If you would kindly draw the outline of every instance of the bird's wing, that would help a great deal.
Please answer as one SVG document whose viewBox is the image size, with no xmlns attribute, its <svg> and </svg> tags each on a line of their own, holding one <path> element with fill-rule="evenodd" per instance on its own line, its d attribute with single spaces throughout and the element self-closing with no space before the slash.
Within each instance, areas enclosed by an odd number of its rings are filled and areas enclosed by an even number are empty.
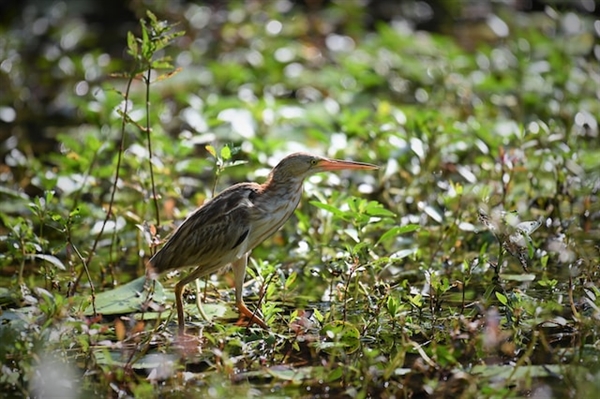
<svg viewBox="0 0 600 399">
<path fill-rule="evenodd" d="M 244 183 L 231 187 L 220 194 L 195 211 L 184 221 L 161 249 L 150 261 L 153 266 L 159 273 L 168 270 L 190 266 L 205 266 L 207 274 L 239 258 L 250 249 L 247 245 L 247 239 L 251 230 L 250 212 L 253 205 L 249 198 L 254 194 L 256 189 L 254 185 Z"/>
</svg>

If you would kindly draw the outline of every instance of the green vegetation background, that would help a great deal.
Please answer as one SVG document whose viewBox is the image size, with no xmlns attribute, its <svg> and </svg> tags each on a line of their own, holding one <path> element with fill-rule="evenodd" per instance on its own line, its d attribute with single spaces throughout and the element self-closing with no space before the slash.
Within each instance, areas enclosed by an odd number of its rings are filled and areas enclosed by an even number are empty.
<svg viewBox="0 0 600 399">
<path fill-rule="evenodd" d="M 231 397 L 595 397 L 599 391 L 600 161 L 598 122 L 600 111 L 600 20 L 595 2 L 528 2 L 388 1 L 105 2 L 35 0 L 0 5 L 0 396 L 123 397 L 186 396 Z M 379 173 L 325 174 L 308 179 L 302 204 L 282 230 L 254 251 L 245 289 L 248 304 L 259 307 L 271 327 L 268 331 L 236 325 L 230 271 L 210 278 L 201 293 L 214 323 L 199 319 L 192 286 L 186 294 L 190 340 L 178 339 L 171 309 L 176 276 L 163 276 L 151 292 L 143 277 L 145 260 L 189 212 L 229 184 L 245 180 L 262 181 L 272 166 L 286 154 L 298 150 L 379 164 Z"/>
</svg>

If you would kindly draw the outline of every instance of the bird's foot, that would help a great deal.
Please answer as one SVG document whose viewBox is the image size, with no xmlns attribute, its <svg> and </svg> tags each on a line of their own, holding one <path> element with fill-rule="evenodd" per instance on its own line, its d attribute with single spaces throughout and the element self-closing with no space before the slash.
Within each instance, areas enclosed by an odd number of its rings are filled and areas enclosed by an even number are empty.
<svg viewBox="0 0 600 399">
<path fill-rule="evenodd" d="M 251 318 L 247 317 L 246 315 L 242 315 L 238 321 L 236 322 L 236 326 L 245 327 L 250 327 L 254 324 L 256 324 L 267 331 L 269 328 L 263 320 L 256 316 L 254 316 Z"/>
</svg>

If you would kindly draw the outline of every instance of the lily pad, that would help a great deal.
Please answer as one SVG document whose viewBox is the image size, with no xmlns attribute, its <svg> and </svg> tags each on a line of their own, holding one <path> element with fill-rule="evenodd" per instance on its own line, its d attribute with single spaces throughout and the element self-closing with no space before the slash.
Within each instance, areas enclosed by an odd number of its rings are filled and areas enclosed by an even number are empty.
<svg viewBox="0 0 600 399">
<path fill-rule="evenodd" d="M 166 300 L 166 296 L 162 285 L 158 281 L 154 281 L 149 280 L 145 277 L 141 277 L 111 290 L 100 293 L 95 297 L 96 312 L 105 315 L 127 314 L 142 310 L 144 304 L 151 300 L 163 304 Z M 94 311 L 91 305 L 84 310 L 84 315 L 93 315 Z"/>
<path fill-rule="evenodd" d="M 491 365 L 477 365 L 472 368 L 471 373 L 487 378 L 492 378 L 495 380 L 501 380 L 505 379 L 520 380 L 527 378 L 554 378 L 558 375 L 563 375 L 565 371 L 565 365 L 549 364 L 547 365 L 534 365 L 522 366 L 515 368 L 515 366 Z M 582 372 L 586 369 L 575 366 L 569 365 L 569 370 L 574 371 L 576 370 Z"/>
<path fill-rule="evenodd" d="M 123 367 L 128 366 L 138 370 L 162 368 L 173 368 L 177 361 L 176 356 L 167 354 L 157 353 L 149 353 L 139 358 L 132 357 L 130 352 L 126 351 L 103 348 L 93 350 L 95 361 L 99 364 L 110 366 L 114 366 Z"/>
</svg>

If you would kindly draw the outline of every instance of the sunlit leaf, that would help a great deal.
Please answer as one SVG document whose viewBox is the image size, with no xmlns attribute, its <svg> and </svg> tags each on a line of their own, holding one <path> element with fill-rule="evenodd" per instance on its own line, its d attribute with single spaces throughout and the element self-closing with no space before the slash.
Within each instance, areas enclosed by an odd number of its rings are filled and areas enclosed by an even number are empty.
<svg viewBox="0 0 600 399">
<path fill-rule="evenodd" d="M 439 223 L 443 223 L 443 216 L 442 214 L 437 208 L 430 205 L 425 205 L 423 209 L 423 211 L 435 221 Z"/>
<path fill-rule="evenodd" d="M 513 274 L 501 273 L 500 276 L 503 279 L 509 281 L 517 281 L 524 282 L 533 281 L 537 278 L 535 274 L 527 273 Z"/>
<path fill-rule="evenodd" d="M 314 309 L 313 310 L 313 314 L 316 320 L 321 323 L 322 321 L 323 323 L 324 318 L 323 314 L 316 308 Z"/>
<path fill-rule="evenodd" d="M 395 214 L 387 209 L 383 208 L 383 205 L 375 201 L 370 201 L 367 205 L 366 210 L 365 210 L 368 215 L 373 216 L 392 217 L 392 218 L 396 216 Z"/>
<path fill-rule="evenodd" d="M 358 231 L 356 229 L 350 228 L 349 229 L 345 229 L 343 230 L 346 235 L 347 235 L 353 240 L 357 243 L 360 243 L 360 239 L 358 235 Z"/>
<path fill-rule="evenodd" d="M 164 69 L 171 69 L 173 68 L 173 64 L 169 61 L 165 60 L 156 60 L 152 62 L 150 66 L 151 68 L 159 70 Z"/>
<path fill-rule="evenodd" d="M 56 257 L 56 256 L 45 254 L 33 254 L 32 257 L 46 261 L 50 263 L 56 267 L 61 270 L 66 270 L 66 268 L 61 260 Z"/>
<path fill-rule="evenodd" d="M 515 227 L 516 231 L 520 232 L 524 234 L 529 235 L 539 228 L 542 224 L 541 221 L 528 221 L 526 222 L 522 222 L 516 225 Z"/>
<path fill-rule="evenodd" d="M 313 378 L 313 367 L 307 367 L 295 368 L 284 366 L 280 366 L 278 367 L 272 367 L 267 369 L 268 374 L 280 380 L 295 383 L 300 383 L 307 379 Z"/>
<path fill-rule="evenodd" d="M 503 294 L 497 291 L 495 291 L 495 293 L 496 297 L 501 304 L 506 306 L 508 304 L 508 300 L 507 297 Z"/>
<path fill-rule="evenodd" d="M 293 272 L 286 278 L 285 283 L 285 287 L 284 285 L 285 290 L 289 290 L 296 283 L 298 276 L 299 275 L 295 272 Z"/>
<path fill-rule="evenodd" d="M 127 39 L 128 49 L 129 54 L 136 58 L 138 54 L 138 47 L 136 39 L 133 33 L 128 31 L 127 35 Z"/>
<path fill-rule="evenodd" d="M 228 162 L 223 166 L 226 168 L 235 167 L 237 166 L 244 165 L 248 163 L 248 161 L 242 160 L 235 160 L 237 161 Z"/>
<path fill-rule="evenodd" d="M 91 234 L 96 235 L 101 231 L 105 234 L 109 234 L 118 231 L 122 230 L 126 225 L 126 220 L 122 217 L 118 217 L 116 221 L 112 220 L 105 221 L 100 221 L 96 222 L 90 231 Z"/>
<path fill-rule="evenodd" d="M 227 160 L 231 159 L 231 151 L 230 147 L 226 146 L 224 146 L 225 147 L 222 147 L 220 152 L 221 158 L 225 161 L 229 161 Z"/>
<path fill-rule="evenodd" d="M 206 145 L 205 148 L 211 155 L 212 156 L 216 159 L 217 158 L 216 149 L 211 145 Z"/>
<path fill-rule="evenodd" d="M 390 229 L 383 234 L 379 239 L 376 244 L 377 245 L 382 242 L 386 240 L 400 235 L 419 230 L 420 226 L 416 224 L 410 224 L 403 226 L 396 226 Z"/>
<path fill-rule="evenodd" d="M 314 206 L 327 211 L 344 220 L 347 216 L 346 212 L 342 211 L 338 208 L 334 206 L 322 202 L 316 201 L 310 201 L 309 203 Z"/>
</svg>

